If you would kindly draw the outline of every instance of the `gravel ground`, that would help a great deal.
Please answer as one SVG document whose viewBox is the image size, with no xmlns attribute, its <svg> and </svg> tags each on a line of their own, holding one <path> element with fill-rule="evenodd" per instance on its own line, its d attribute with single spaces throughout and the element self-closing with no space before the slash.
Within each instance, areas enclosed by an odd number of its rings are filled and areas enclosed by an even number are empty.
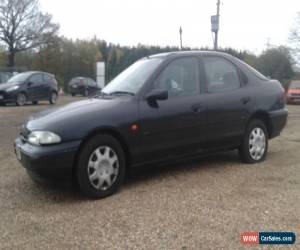
<svg viewBox="0 0 300 250">
<path fill-rule="evenodd" d="M 290 115 L 287 127 L 281 136 L 271 141 L 267 161 L 257 165 L 245 165 L 240 163 L 237 152 L 223 153 L 195 160 L 135 172 L 128 177 L 120 192 L 113 196 L 102 200 L 94 201 L 84 199 L 80 194 L 69 187 L 50 187 L 40 186 L 32 182 L 14 156 L 12 144 L 21 123 L 30 114 L 50 107 L 46 102 L 35 106 L 29 105 L 22 107 L 0 107 L 0 165 L 1 169 L 0 180 L 0 249 L 153 249 L 245 249 L 240 243 L 240 233 L 247 231 L 294 231 L 298 237 L 296 244 L 291 247 L 299 250 L 300 221 L 300 106 L 289 106 Z M 59 105 L 73 101 L 79 98 L 64 97 L 59 100 Z"/>
</svg>

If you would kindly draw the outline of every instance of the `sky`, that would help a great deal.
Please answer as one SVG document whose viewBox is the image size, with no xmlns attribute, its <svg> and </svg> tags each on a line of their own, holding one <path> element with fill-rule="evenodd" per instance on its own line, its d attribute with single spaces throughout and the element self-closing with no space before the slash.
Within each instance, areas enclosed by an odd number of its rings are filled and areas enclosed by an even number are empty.
<svg viewBox="0 0 300 250">
<path fill-rule="evenodd" d="M 166 45 L 179 46 L 179 26 L 183 28 L 183 45 L 191 47 L 212 47 L 213 43 L 211 29 L 210 16 L 216 14 L 216 0 L 83 0 L 40 0 L 42 10 L 48 12 L 53 15 L 53 20 L 60 24 L 60 34 L 69 38 L 76 38 L 87 39 L 95 36 L 108 42 L 123 45 L 135 45 L 139 44 L 152 45 Z M 219 47 L 231 47 L 258 53 L 265 49 L 268 43 L 275 46 L 287 44 L 290 31 L 294 24 L 297 14 L 300 10 L 300 0 L 222 0 L 220 9 Z"/>
</svg>

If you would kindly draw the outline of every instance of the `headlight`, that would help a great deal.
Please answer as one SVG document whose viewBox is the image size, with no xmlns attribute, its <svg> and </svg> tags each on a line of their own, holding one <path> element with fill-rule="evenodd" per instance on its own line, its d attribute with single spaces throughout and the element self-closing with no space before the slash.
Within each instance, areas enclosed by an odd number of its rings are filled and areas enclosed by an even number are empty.
<svg viewBox="0 0 300 250">
<path fill-rule="evenodd" d="M 35 145 L 47 145 L 51 144 L 60 143 L 61 141 L 61 140 L 60 136 L 48 131 L 34 131 L 29 134 L 28 139 L 29 142 Z"/>
<path fill-rule="evenodd" d="M 17 90 L 19 87 L 20 86 L 13 86 L 8 88 L 7 87 L 6 91 L 9 92 Z"/>
</svg>

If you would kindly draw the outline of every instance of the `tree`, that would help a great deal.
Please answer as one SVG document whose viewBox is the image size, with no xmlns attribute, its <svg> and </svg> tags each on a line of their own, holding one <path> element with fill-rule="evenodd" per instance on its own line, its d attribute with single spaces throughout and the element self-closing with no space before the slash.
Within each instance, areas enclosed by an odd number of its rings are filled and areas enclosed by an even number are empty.
<svg viewBox="0 0 300 250">
<path fill-rule="evenodd" d="M 264 51 L 258 59 L 257 62 L 257 66 L 256 68 L 261 72 L 267 76 L 269 76 L 272 78 L 282 81 L 293 78 L 294 73 L 292 67 L 292 59 L 289 51 L 288 48 L 281 46 L 282 47 L 267 49 L 269 50 Z"/>
<path fill-rule="evenodd" d="M 52 17 L 49 13 L 41 13 L 38 0 L 0 0 L 0 40 L 8 52 L 8 67 L 15 67 L 15 57 L 16 53 L 39 47 L 39 46 L 49 42 L 53 36 L 57 33 L 59 26 L 52 22 Z"/>
<path fill-rule="evenodd" d="M 290 40 L 291 47 L 291 51 L 294 56 L 294 58 L 297 62 L 298 65 L 300 65 L 300 12 L 298 12 L 298 16 L 297 16 L 295 24 L 292 30 L 291 31 L 289 40 Z"/>
</svg>

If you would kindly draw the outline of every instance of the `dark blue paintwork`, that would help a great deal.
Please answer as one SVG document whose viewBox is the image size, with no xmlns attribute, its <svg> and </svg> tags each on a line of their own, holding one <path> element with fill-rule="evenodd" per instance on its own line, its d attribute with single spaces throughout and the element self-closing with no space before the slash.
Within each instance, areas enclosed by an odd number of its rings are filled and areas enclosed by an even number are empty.
<svg viewBox="0 0 300 250">
<path fill-rule="evenodd" d="M 285 126 L 287 119 L 287 112 L 285 108 L 284 91 L 279 82 L 275 80 L 270 80 L 259 75 L 246 65 L 230 55 L 216 52 L 174 52 L 154 56 L 163 58 L 163 62 L 149 78 L 144 85 L 136 95 L 103 96 L 73 103 L 36 114 L 25 123 L 21 132 L 22 136 L 14 142 L 21 148 L 23 165 L 28 169 L 46 177 L 51 175 L 61 178 L 70 177 L 76 163 L 76 157 L 85 141 L 97 133 L 107 133 L 115 136 L 123 147 L 126 154 L 128 165 L 134 167 L 157 162 L 219 150 L 239 148 L 248 122 L 254 117 L 263 120 L 266 125 L 270 138 L 277 136 Z M 190 56 L 198 58 L 201 84 L 201 93 L 197 96 L 174 98 L 153 103 L 145 98 L 150 90 L 153 82 L 165 66 L 173 60 L 177 58 Z M 237 67 L 242 85 L 239 89 L 220 93 L 207 93 L 206 82 L 202 57 L 213 56 L 221 57 L 231 62 Z M 30 145 L 26 140 L 28 133 L 35 130 L 44 130 L 51 131 L 61 136 L 62 141 L 59 145 L 43 146 Z M 138 124 L 138 130 L 133 131 L 130 126 Z"/>
</svg>

